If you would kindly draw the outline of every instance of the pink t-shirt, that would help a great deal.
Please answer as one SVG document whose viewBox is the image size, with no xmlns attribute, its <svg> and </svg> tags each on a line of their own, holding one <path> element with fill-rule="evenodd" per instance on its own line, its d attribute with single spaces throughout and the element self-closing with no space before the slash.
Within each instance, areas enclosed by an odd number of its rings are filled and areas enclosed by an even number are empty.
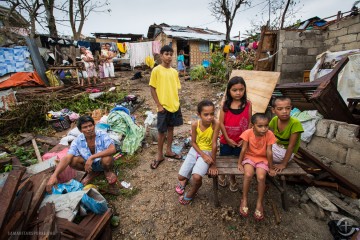
<svg viewBox="0 0 360 240">
<path fill-rule="evenodd" d="M 244 132 L 240 136 L 244 141 L 249 143 L 248 146 L 246 153 L 244 158 L 248 158 L 254 162 L 256 163 L 263 162 L 267 164 L 268 162 L 267 158 L 266 153 L 267 146 L 276 143 L 276 138 L 274 134 L 270 131 L 267 131 L 265 135 L 263 136 L 255 136 L 254 131 L 253 129 L 249 129 Z"/>
</svg>

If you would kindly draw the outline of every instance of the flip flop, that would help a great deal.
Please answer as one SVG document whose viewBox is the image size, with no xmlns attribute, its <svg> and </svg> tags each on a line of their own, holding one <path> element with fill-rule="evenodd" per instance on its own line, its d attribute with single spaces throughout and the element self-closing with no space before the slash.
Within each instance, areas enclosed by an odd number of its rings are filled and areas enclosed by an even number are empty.
<svg viewBox="0 0 360 240">
<path fill-rule="evenodd" d="M 165 160 L 163 159 L 161 160 L 155 160 L 150 164 L 150 168 L 153 169 L 159 168 L 157 167 Z"/>
<path fill-rule="evenodd" d="M 187 205 L 191 204 L 193 199 L 191 198 L 186 197 L 186 192 L 184 195 L 179 197 L 179 203 L 183 205 Z"/>
<path fill-rule="evenodd" d="M 182 158 L 182 156 L 175 153 L 174 155 L 165 155 L 167 154 L 164 155 L 165 157 L 174 159 L 181 160 Z"/>
<path fill-rule="evenodd" d="M 240 206 L 239 213 L 242 217 L 248 217 L 248 209 L 249 211 L 248 207 L 243 206 L 242 208 L 242 205 L 243 201 L 241 200 Z"/>
<path fill-rule="evenodd" d="M 254 218 L 258 221 L 262 221 L 264 218 L 264 213 L 259 210 L 256 209 L 254 213 Z"/>
</svg>

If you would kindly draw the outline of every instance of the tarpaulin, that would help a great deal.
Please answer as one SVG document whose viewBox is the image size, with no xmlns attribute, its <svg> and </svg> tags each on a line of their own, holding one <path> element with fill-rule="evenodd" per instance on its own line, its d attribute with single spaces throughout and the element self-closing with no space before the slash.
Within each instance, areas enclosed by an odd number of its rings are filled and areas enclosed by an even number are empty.
<svg viewBox="0 0 360 240">
<path fill-rule="evenodd" d="M 0 47 L 0 76 L 2 76 L 8 73 L 17 72 L 32 72 L 33 68 L 32 63 L 30 59 L 30 54 L 27 47 L 21 46 L 17 46 L 13 48 L 6 48 Z"/>
<path fill-rule="evenodd" d="M 0 89 L 2 89 L 19 86 L 45 86 L 45 85 L 38 74 L 35 72 L 19 72 L 21 73 L 16 73 L 14 74 L 8 79 L 0 83 Z"/>
</svg>

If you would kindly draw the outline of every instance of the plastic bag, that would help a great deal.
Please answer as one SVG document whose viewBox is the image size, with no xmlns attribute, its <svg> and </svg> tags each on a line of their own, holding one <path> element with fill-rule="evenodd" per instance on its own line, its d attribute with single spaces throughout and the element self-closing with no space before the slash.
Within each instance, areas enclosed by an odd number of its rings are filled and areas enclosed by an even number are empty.
<svg viewBox="0 0 360 240">
<path fill-rule="evenodd" d="M 84 194 L 81 200 L 82 204 L 84 205 L 85 209 L 89 210 L 96 214 L 104 214 L 107 210 L 108 208 L 106 200 L 96 189 L 92 188 L 85 194 Z"/>
<path fill-rule="evenodd" d="M 83 184 L 73 179 L 65 183 L 60 183 L 55 186 L 52 187 L 52 194 L 61 194 L 78 191 L 81 191 L 83 188 L 84 187 Z"/>
</svg>

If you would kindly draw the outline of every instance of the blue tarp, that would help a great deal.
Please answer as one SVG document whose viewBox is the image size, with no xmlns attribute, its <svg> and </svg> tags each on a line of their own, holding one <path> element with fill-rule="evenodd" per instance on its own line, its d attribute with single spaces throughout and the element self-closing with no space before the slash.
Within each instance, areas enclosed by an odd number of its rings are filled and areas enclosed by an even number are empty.
<svg viewBox="0 0 360 240">
<path fill-rule="evenodd" d="M 34 71 L 32 63 L 30 58 L 30 54 L 27 47 L 23 46 L 17 46 L 13 48 L 6 48 L 0 47 L 0 76 L 2 76 L 8 73 L 19 72 L 32 72 Z"/>
</svg>

